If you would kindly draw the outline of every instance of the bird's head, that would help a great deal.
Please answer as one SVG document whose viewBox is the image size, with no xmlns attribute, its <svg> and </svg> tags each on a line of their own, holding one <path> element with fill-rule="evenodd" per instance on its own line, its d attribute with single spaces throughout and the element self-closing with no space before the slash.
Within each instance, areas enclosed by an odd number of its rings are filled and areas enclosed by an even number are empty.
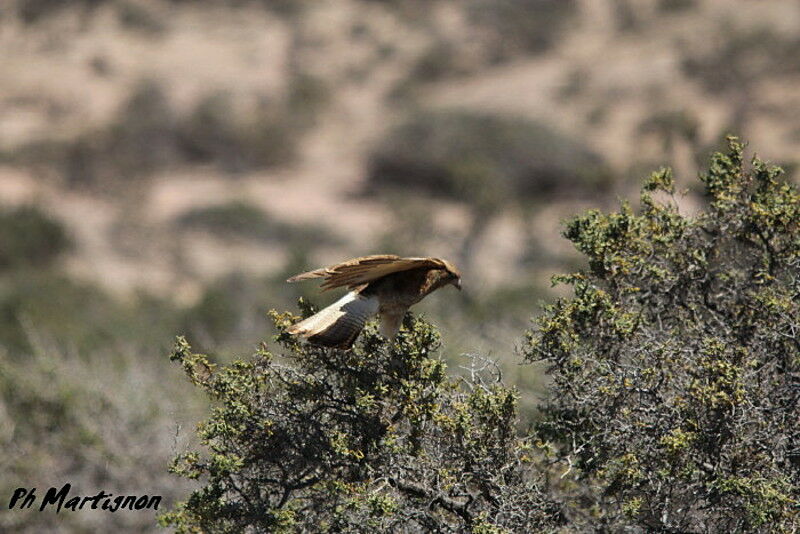
<svg viewBox="0 0 800 534">
<path fill-rule="evenodd" d="M 461 274 L 459 270 L 452 264 L 446 260 L 442 260 L 445 269 L 445 273 L 446 284 L 450 284 L 454 286 L 459 290 L 461 290 Z"/>
</svg>

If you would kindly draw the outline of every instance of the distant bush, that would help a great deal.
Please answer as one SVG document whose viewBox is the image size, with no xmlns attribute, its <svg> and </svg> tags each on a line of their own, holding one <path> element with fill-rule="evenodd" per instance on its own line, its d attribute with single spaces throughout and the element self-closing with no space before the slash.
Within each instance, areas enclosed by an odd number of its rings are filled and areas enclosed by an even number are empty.
<svg viewBox="0 0 800 534">
<path fill-rule="evenodd" d="M 568 138 L 545 125 L 537 122 L 462 111 L 441 111 L 416 114 L 389 133 L 371 154 L 368 173 L 369 185 L 374 188 L 388 187 L 421 191 L 468 202 L 474 205 L 493 205 L 521 199 L 542 198 L 555 195 L 586 195 L 602 191 L 609 186 L 609 176 L 600 157 L 578 142 Z"/>
<path fill-rule="evenodd" d="M 157 36 L 163 34 L 167 28 L 167 22 L 160 14 L 153 11 L 148 3 L 142 3 L 135 0 L 117 0 L 116 4 L 117 10 L 117 17 L 122 26 L 129 29 L 139 31 L 152 36 Z"/>
<path fill-rule="evenodd" d="M 700 125 L 696 117 L 687 110 L 675 110 L 673 111 L 660 111 L 654 113 L 640 122 L 638 128 L 638 132 L 643 135 L 650 135 L 661 141 L 665 153 L 674 157 L 674 149 L 681 144 L 687 145 L 696 151 L 701 150 L 701 146 L 699 133 Z M 704 165 L 707 154 L 697 164 Z"/>
<path fill-rule="evenodd" d="M 91 185 L 103 182 L 125 181 L 146 176 L 176 159 L 178 150 L 175 133 L 178 121 L 163 89 L 157 82 L 148 80 L 140 83 L 132 92 L 110 125 L 104 128 L 89 131 L 60 145 L 56 144 L 51 150 L 51 155 L 56 164 L 61 163 L 66 180 L 71 185 Z"/>
<path fill-rule="evenodd" d="M 179 121 L 161 84 L 154 80 L 145 80 L 134 89 L 109 128 L 99 133 L 100 139 L 97 148 L 103 151 L 99 156 L 106 155 L 106 162 L 125 175 L 136 174 L 147 174 L 168 164 L 175 159 L 178 148 L 175 138 L 175 131 Z"/>
<path fill-rule="evenodd" d="M 494 45 L 498 59 L 516 52 L 541 52 L 551 47 L 561 35 L 566 24 L 577 11 L 578 3 L 574 0 L 471 0 L 466 4 L 468 12 L 476 23 L 492 32 Z"/>
<path fill-rule="evenodd" d="M 639 133 L 646 134 L 650 133 L 655 134 L 662 138 L 667 144 L 670 139 L 677 138 L 684 139 L 692 143 L 697 142 L 699 136 L 698 132 L 700 127 L 697 118 L 686 110 L 657 112 L 642 120 L 639 125 Z"/>
<path fill-rule="evenodd" d="M 59 166 L 69 185 L 92 186 L 103 183 L 117 183 L 144 178 L 162 169 L 179 164 L 214 164 L 232 174 L 284 164 L 293 160 L 300 135 L 313 125 L 317 115 L 326 103 L 328 89 L 314 77 L 299 73 L 293 76 L 285 97 L 263 102 L 247 115 L 236 110 L 231 94 L 221 92 L 213 93 L 200 100 L 187 115 L 176 113 L 160 83 L 150 80 L 143 81 L 133 90 L 112 121 L 106 126 L 85 132 L 75 138 L 62 141 L 42 141 L 23 148 L 14 156 L 19 162 L 40 165 L 43 160 Z"/>
<path fill-rule="evenodd" d="M 251 204 L 239 201 L 205 207 L 194 208 L 180 216 L 178 220 L 179 225 L 187 228 L 202 229 L 216 234 L 229 236 L 264 237 L 273 238 L 277 237 L 278 230 L 274 229 L 273 223 L 261 209 Z"/>
<path fill-rule="evenodd" d="M 218 368 L 179 338 L 171 358 L 182 365 L 192 383 L 204 390 L 217 406 L 199 431 L 205 450 L 182 453 L 173 464 L 173 472 L 191 479 L 202 479 L 202 486 L 161 520 L 180 532 L 473 532 L 478 533 L 535 532 L 562 522 L 557 504 L 542 495 L 543 478 L 536 466 L 537 451 L 530 441 L 517 437 L 514 429 L 516 393 L 479 372 L 463 383 L 446 377 L 444 364 L 435 356 L 440 338 L 428 323 L 407 316 L 396 343 L 388 343 L 370 326 L 352 351 L 329 350 L 299 344 L 284 331 L 295 316 L 274 314 L 282 355 L 270 353 L 265 346 L 250 359 Z"/>
<path fill-rule="evenodd" d="M 697 0 L 659 0 L 658 6 L 660 11 L 669 13 L 674 12 L 681 12 L 691 10 L 697 6 Z"/>
<path fill-rule="evenodd" d="M 690 76 L 697 79 L 710 91 L 716 93 L 722 91 L 739 91 L 764 78 L 800 72 L 800 37 L 795 36 L 787 37 L 771 28 L 749 28 L 744 30 L 728 27 L 722 27 L 723 37 L 716 46 L 704 53 L 687 54 L 683 62 L 683 69 Z"/>
<path fill-rule="evenodd" d="M 569 285 L 574 295 L 547 307 L 523 350 L 528 359 L 550 365 L 553 384 L 537 434 L 553 446 L 575 486 L 567 507 L 575 529 L 611 532 L 789 532 L 800 529 L 800 417 L 800 231 L 800 191 L 781 177 L 782 171 L 755 158 L 750 169 L 743 162 L 743 146 L 731 138 L 727 154 L 717 153 L 702 178 L 708 203 L 703 211 L 690 217 L 679 213 L 670 171 L 655 172 L 644 187 L 638 212 L 625 203 L 619 211 L 606 214 L 593 210 L 569 222 L 565 234 L 588 259 L 588 268 L 556 279 Z"/>
<path fill-rule="evenodd" d="M 371 193 L 384 190 L 440 196 L 466 203 L 470 208 L 471 221 L 466 225 L 458 261 L 467 268 L 493 217 L 503 209 L 544 201 L 560 196 L 577 197 L 607 193 L 611 186 L 611 176 L 600 157 L 581 144 L 538 122 L 464 111 L 435 111 L 413 115 L 389 133 L 369 155 L 367 189 Z"/>
<path fill-rule="evenodd" d="M 642 28 L 642 20 L 641 15 L 637 7 L 637 2 L 630 0 L 612 0 L 610 3 L 613 9 L 613 14 L 617 29 L 622 32 L 636 32 Z"/>
<path fill-rule="evenodd" d="M 577 12 L 578 4 L 577 0 L 466 0 L 460 4 L 464 9 L 469 21 L 482 29 L 489 39 L 487 44 L 498 53 L 497 59 L 502 55 L 514 52 L 540 52 L 550 47 L 558 38 L 565 25 Z M 374 3 L 389 6 L 417 20 L 423 20 L 430 6 L 424 1 L 392 0 L 368 0 Z"/>
<path fill-rule="evenodd" d="M 30 24 L 36 23 L 45 18 L 52 16 L 65 9 L 69 8 L 85 10 L 90 10 L 113 1 L 114 0 L 6 0 L 24 22 Z"/>
<path fill-rule="evenodd" d="M 395 90 L 396 96 L 402 96 L 402 91 L 411 89 L 416 82 L 424 83 L 435 82 L 453 76 L 467 74 L 469 70 L 460 59 L 458 45 L 444 38 L 437 38 L 429 47 L 416 61 L 413 65 L 407 79 L 401 81 L 399 85 Z"/>
<path fill-rule="evenodd" d="M 331 99 L 331 89 L 322 79 L 311 74 L 295 68 L 291 73 L 287 89 L 287 95 L 285 104 L 286 112 L 291 118 L 291 122 L 299 132 L 315 125 L 318 116 L 325 108 Z"/>
<path fill-rule="evenodd" d="M 307 0 L 167 0 L 174 4 L 200 4 L 225 6 L 231 8 L 235 8 L 245 6 L 260 6 L 269 11 L 281 15 L 294 15 L 301 11 L 308 4 Z"/>
<path fill-rule="evenodd" d="M 31 206 L 25 206 L 20 208 L 10 209 L 0 209 L 0 272 L 4 269 L 24 267 L 45 267 L 51 264 L 57 257 L 68 249 L 71 243 L 66 230 L 63 225 L 49 217 L 37 207 Z"/>
<path fill-rule="evenodd" d="M 282 109 L 271 111 L 268 105 L 248 118 L 239 117 L 234 110 L 230 94 L 218 93 L 201 100 L 190 114 L 177 126 L 176 139 L 181 159 L 191 162 L 202 163 L 216 163 L 229 172 L 238 172 L 280 164 L 289 161 L 294 157 L 296 136 L 291 119 Z"/>
<path fill-rule="evenodd" d="M 140 2 L 136 0 L 3 0 L 9 3 L 12 9 L 21 20 L 28 24 L 34 24 L 69 9 L 78 10 L 88 12 L 105 5 L 117 6 L 119 19 L 126 27 L 151 33 L 161 33 L 165 28 L 162 21 L 152 15 L 148 10 L 147 2 Z M 173 4 L 197 4 L 218 5 L 234 8 L 250 5 L 259 5 L 272 12 L 284 15 L 291 15 L 297 13 L 305 4 L 304 0 L 165 0 Z"/>
</svg>

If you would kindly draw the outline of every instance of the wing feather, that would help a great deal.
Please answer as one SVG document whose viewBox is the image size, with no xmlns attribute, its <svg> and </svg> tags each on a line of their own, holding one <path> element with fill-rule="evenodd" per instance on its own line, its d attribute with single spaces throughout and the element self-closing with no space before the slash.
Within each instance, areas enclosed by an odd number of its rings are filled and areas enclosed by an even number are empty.
<svg viewBox="0 0 800 534">
<path fill-rule="evenodd" d="M 340 264 L 299 274 L 288 279 L 287 282 L 294 282 L 317 278 L 324 278 L 325 280 L 321 286 L 323 291 L 339 287 L 346 287 L 351 289 L 378 279 L 390 274 L 420 267 L 445 267 L 444 262 L 437 258 L 421 258 L 413 257 L 405 258 L 394 255 L 385 254 L 366 256 L 352 259 Z"/>
<path fill-rule="evenodd" d="M 310 317 L 291 326 L 287 329 L 288 333 L 305 337 L 314 344 L 345 349 L 351 346 L 369 318 L 379 311 L 379 302 L 377 297 L 365 297 L 355 292 L 350 292 L 339 300 Z"/>
</svg>

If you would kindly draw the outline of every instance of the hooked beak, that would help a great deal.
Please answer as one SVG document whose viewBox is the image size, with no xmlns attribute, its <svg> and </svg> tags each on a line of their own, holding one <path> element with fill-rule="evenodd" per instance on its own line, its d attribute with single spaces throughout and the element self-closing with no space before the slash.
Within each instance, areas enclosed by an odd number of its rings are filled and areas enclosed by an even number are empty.
<svg viewBox="0 0 800 534">
<path fill-rule="evenodd" d="M 453 285 L 460 291 L 462 290 L 461 281 L 461 280 L 459 277 L 452 282 L 452 286 Z"/>
</svg>

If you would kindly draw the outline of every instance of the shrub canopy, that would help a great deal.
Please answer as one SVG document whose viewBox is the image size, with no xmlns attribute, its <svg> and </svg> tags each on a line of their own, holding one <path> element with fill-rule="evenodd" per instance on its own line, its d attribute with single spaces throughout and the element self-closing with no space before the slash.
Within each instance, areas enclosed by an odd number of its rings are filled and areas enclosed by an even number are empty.
<svg viewBox="0 0 800 534">
<path fill-rule="evenodd" d="M 283 354 L 278 356 L 263 348 L 251 359 L 217 369 L 203 355 L 193 354 L 185 340 L 179 339 L 172 357 L 183 365 L 191 380 L 219 402 L 208 420 L 200 426 L 200 435 L 209 453 L 188 452 L 177 458 L 172 470 L 182 476 L 205 479 L 205 485 L 174 511 L 162 517 L 162 522 L 177 527 L 178 532 L 447 532 L 529 532 L 560 520 L 558 504 L 543 497 L 540 476 L 533 467 L 534 450 L 529 440 L 515 436 L 516 393 L 481 374 L 462 382 L 446 377 L 444 363 L 436 357 L 440 336 L 430 324 L 408 315 L 395 344 L 379 336 L 374 326 L 367 329 L 351 352 L 302 345 L 283 331 L 298 317 L 273 313 Z"/>
<path fill-rule="evenodd" d="M 800 483 L 800 421 L 797 410 L 800 397 L 800 195 L 795 187 L 781 178 L 782 171 L 754 157 L 750 169 L 743 164 L 743 145 L 730 137 L 728 154 L 716 154 L 702 179 L 708 203 L 704 210 L 690 217 L 679 212 L 670 171 L 655 172 L 644 187 L 638 212 L 625 203 L 618 212 L 606 214 L 592 211 L 569 222 L 565 234 L 589 260 L 588 269 L 557 279 L 571 286 L 575 296 L 550 305 L 528 336 L 526 358 L 550 363 L 554 388 L 538 430 L 557 447 L 583 487 L 581 505 L 574 499 L 571 512 L 576 523 L 617 531 L 622 525 L 636 525 L 650 532 L 710 532 L 795 531 L 800 525 L 798 502 Z"/>
</svg>

